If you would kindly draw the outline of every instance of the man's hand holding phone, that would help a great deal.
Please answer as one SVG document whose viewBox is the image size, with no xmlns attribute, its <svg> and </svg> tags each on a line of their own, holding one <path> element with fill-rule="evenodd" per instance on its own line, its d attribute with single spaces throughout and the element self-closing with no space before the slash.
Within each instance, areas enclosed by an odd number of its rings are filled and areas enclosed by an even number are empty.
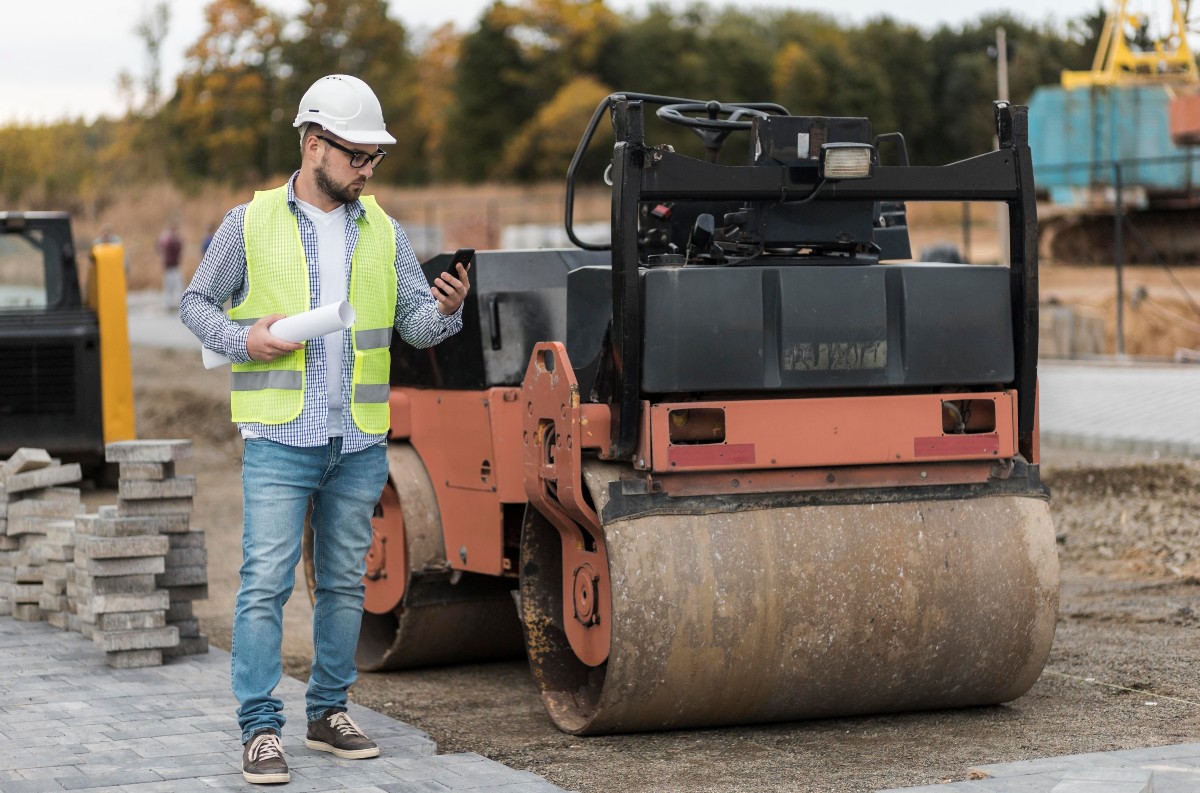
<svg viewBox="0 0 1200 793">
<path fill-rule="evenodd" d="M 441 313 L 448 316 L 456 312 L 471 288 L 468 275 L 476 251 L 472 248 L 460 248 L 452 255 L 449 268 L 451 272 L 443 272 L 435 281 L 431 292 L 439 304 L 438 308 Z"/>
</svg>

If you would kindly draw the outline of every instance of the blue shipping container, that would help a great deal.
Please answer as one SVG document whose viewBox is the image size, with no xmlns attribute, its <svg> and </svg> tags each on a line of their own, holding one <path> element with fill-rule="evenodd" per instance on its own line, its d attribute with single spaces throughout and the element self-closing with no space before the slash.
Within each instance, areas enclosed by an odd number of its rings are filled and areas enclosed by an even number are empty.
<svg viewBox="0 0 1200 793">
<path fill-rule="evenodd" d="M 1200 182 L 1200 159 L 1191 155 L 1188 148 L 1173 144 L 1168 127 L 1168 108 L 1172 93 L 1168 85 L 1146 85 L 1082 88 L 1068 91 L 1059 86 L 1037 87 L 1030 101 L 1030 143 L 1037 187 L 1048 190 L 1054 203 L 1074 206 L 1081 203 L 1087 188 L 1114 186 L 1113 160 L 1120 161 L 1122 187 L 1144 189 L 1147 195 L 1185 193 Z"/>
</svg>

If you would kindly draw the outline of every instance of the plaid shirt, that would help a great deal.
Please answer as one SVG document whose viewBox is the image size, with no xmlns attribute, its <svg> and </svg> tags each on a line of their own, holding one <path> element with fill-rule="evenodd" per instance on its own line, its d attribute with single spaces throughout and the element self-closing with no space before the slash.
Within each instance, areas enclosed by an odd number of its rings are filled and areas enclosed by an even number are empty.
<svg viewBox="0 0 1200 793">
<path fill-rule="evenodd" d="M 235 306 L 246 298 L 248 287 L 244 237 L 244 219 L 247 203 L 229 211 L 216 233 L 180 303 L 180 318 L 205 346 L 243 364 L 251 360 L 246 348 L 249 328 L 230 322 L 222 308 L 231 297 Z M 453 316 L 442 315 L 403 229 L 391 218 L 396 240 L 395 265 L 398 289 L 394 327 L 404 341 L 418 348 L 429 348 L 462 329 L 461 306 Z M 305 351 L 306 379 L 303 408 L 297 419 L 281 424 L 240 423 L 243 434 L 257 435 L 285 445 L 309 447 L 328 443 L 328 393 L 324 338 L 307 341 Z M 385 440 L 385 436 L 362 433 L 350 415 L 353 352 L 351 334 L 345 332 L 343 345 L 342 390 L 343 418 L 343 453 L 353 453 Z M 317 308 L 320 293 L 317 263 L 318 247 L 315 225 L 297 205 L 293 186 L 297 175 L 293 174 L 287 185 L 287 203 L 298 224 L 308 266 L 310 308 Z M 359 239 L 356 221 L 366 213 L 359 200 L 347 204 L 345 268 L 348 294 L 352 255 Z"/>
</svg>

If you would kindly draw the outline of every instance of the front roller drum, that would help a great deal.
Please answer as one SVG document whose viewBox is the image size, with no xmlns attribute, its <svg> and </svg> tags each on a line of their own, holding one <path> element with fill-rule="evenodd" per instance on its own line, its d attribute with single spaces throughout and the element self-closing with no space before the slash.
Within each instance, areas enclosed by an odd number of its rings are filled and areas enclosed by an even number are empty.
<svg viewBox="0 0 1200 793">
<path fill-rule="evenodd" d="M 603 526 L 611 586 L 610 650 L 605 661 L 592 667 L 576 658 L 562 629 L 576 608 L 563 608 L 561 541 L 554 527 L 531 510 L 522 535 L 521 601 L 527 653 L 545 704 L 557 727 L 569 733 L 594 734 L 803 719 L 993 704 L 1017 699 L 1035 683 L 1050 651 L 1058 603 L 1058 561 L 1048 503 L 1039 497 L 1003 496 L 858 505 L 776 507 L 724 513 L 659 515 L 614 521 Z M 593 463 L 585 465 L 590 492 L 601 512 L 614 467 Z"/>
</svg>

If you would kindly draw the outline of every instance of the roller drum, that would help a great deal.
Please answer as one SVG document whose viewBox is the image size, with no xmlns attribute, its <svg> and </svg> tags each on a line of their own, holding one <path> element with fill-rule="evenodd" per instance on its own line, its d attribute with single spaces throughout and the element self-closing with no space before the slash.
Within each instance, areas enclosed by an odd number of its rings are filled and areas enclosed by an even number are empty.
<svg viewBox="0 0 1200 793">
<path fill-rule="evenodd" d="M 555 530 L 535 518 L 527 523 L 523 547 L 522 610 L 531 665 L 552 718 L 565 732 L 592 734 L 801 719 L 992 704 L 1013 700 L 1027 691 L 1038 677 L 1051 647 L 1058 603 L 1058 566 L 1054 532 L 1046 500 L 1032 496 L 1001 495 L 966 499 L 765 508 L 739 512 L 646 516 L 605 523 L 612 592 L 611 649 L 607 662 L 593 669 L 578 662 L 556 634 L 562 618 Z M 602 512 L 613 467 L 589 464 L 588 487 Z"/>
</svg>

